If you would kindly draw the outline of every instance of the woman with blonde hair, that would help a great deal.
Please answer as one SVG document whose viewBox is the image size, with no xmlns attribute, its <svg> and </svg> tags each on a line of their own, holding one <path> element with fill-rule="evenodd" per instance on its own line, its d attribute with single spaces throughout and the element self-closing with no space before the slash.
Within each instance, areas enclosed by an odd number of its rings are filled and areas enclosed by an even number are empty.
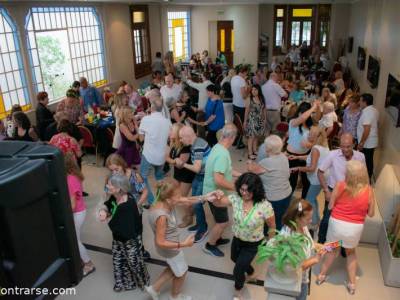
<svg viewBox="0 0 400 300">
<path fill-rule="evenodd" d="M 137 132 L 138 132 L 138 127 L 135 120 L 133 110 L 129 107 L 123 107 L 119 114 L 120 119 L 119 122 L 119 129 L 121 136 L 121 143 L 116 153 L 122 156 L 125 161 L 129 167 L 134 166 L 138 166 L 140 163 L 140 155 L 139 151 L 137 147 L 137 141 L 139 136 Z"/>
<path fill-rule="evenodd" d="M 128 107 L 128 102 L 129 98 L 128 97 L 125 93 L 121 93 L 114 96 L 114 103 L 112 109 L 114 114 L 116 127 L 113 141 L 112 148 L 117 149 L 118 149 L 121 144 L 122 140 L 121 135 L 119 128 L 120 116 L 121 109 L 125 107 Z"/>
<path fill-rule="evenodd" d="M 342 241 L 342 246 L 345 250 L 347 255 L 347 269 L 349 280 L 345 283 L 348 291 L 351 295 L 355 293 L 355 286 L 357 266 L 357 260 L 355 250 L 359 242 L 363 229 L 366 216 L 374 217 L 375 199 L 372 187 L 369 184 L 369 178 L 367 169 L 364 163 L 356 160 L 347 161 L 345 180 L 337 183 L 332 193 L 328 208 L 332 211 L 329 223 L 327 238 L 328 242 Z M 338 249 L 327 254 L 322 264 L 320 273 L 317 278 L 317 284 L 320 285 L 327 279 L 327 273 L 336 256 Z"/>
<path fill-rule="evenodd" d="M 311 148 L 311 152 L 307 156 L 301 157 L 306 160 L 306 166 L 298 167 L 297 169 L 298 171 L 307 173 L 307 177 L 310 183 L 310 186 L 306 195 L 305 199 L 309 201 L 313 208 L 312 221 L 312 227 L 315 231 L 319 224 L 320 218 L 317 197 L 321 191 L 321 186 L 317 176 L 318 168 L 329 153 L 328 142 L 326 132 L 325 130 L 317 126 L 314 126 L 310 129 L 309 138 L 310 141 L 316 141 L 314 146 Z M 323 174 L 327 177 L 330 174 Z"/>
<path fill-rule="evenodd" d="M 95 267 L 89 256 L 87 250 L 81 241 L 81 235 L 80 237 L 81 228 L 85 219 L 86 215 L 86 207 L 83 196 L 83 189 L 82 184 L 84 177 L 80 169 L 79 168 L 75 158 L 72 153 L 66 153 L 64 157 L 64 161 L 65 169 L 67 177 L 67 182 L 74 222 L 75 226 L 78 245 L 79 250 L 81 259 L 83 262 L 83 276 L 86 276 L 95 271 Z"/>
<path fill-rule="evenodd" d="M 180 123 L 176 123 L 172 125 L 169 137 L 169 148 L 167 151 L 166 162 L 174 166 L 174 172 L 173 177 L 177 184 L 179 189 L 182 196 L 188 196 L 195 174 L 195 173 L 185 168 L 179 167 L 176 164 L 176 159 L 179 158 L 182 162 L 186 163 L 190 163 L 190 156 L 191 150 L 190 146 L 186 146 L 181 143 L 179 136 L 179 131 L 184 125 Z M 192 224 L 193 220 L 193 212 L 191 207 L 187 207 L 183 221 L 178 227 L 182 228 L 186 227 Z"/>
<path fill-rule="evenodd" d="M 155 237 L 154 241 L 156 250 L 160 256 L 166 259 L 167 267 L 160 275 L 153 285 L 145 287 L 147 293 L 151 296 L 153 300 L 159 299 L 161 288 L 168 282 L 172 280 L 172 288 L 169 300 L 188 300 L 192 297 L 181 294 L 181 290 L 183 285 L 188 268 L 184 255 L 181 248 L 190 247 L 194 244 L 194 235 L 190 235 L 183 240 L 180 239 L 177 224 L 175 208 L 176 205 L 192 205 L 197 202 L 214 201 L 216 197 L 214 192 L 203 196 L 181 197 L 176 182 L 171 179 L 166 179 L 158 183 L 157 190 L 157 197 L 152 207 L 149 211 L 149 222 Z"/>
</svg>

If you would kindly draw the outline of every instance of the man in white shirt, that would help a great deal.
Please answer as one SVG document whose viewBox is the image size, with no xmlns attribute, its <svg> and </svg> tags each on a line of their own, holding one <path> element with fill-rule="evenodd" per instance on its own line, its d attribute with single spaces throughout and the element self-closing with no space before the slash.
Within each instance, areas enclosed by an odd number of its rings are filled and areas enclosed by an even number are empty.
<svg viewBox="0 0 400 300">
<path fill-rule="evenodd" d="M 192 81 L 190 76 L 188 72 L 188 79 L 186 82 L 189 86 L 195 89 L 199 92 L 198 99 L 198 109 L 204 111 L 204 109 L 208 99 L 207 91 L 206 88 L 210 85 L 212 85 L 212 82 L 210 80 L 210 73 L 205 71 L 202 75 L 202 82 L 197 83 L 197 82 Z"/>
<path fill-rule="evenodd" d="M 373 174 L 373 161 L 374 151 L 378 144 L 378 127 L 379 113 L 377 109 L 373 106 L 373 96 L 367 93 L 360 96 L 360 106 L 362 110 L 360 118 L 358 122 L 357 129 L 357 136 L 358 144 L 357 149 L 364 153 L 368 172 L 370 179 Z"/>
<path fill-rule="evenodd" d="M 282 97 L 286 97 L 288 96 L 286 92 L 278 83 L 278 75 L 273 72 L 270 76 L 268 81 L 262 86 L 262 93 L 264 97 L 265 101 L 265 105 L 267 110 L 266 131 L 266 136 L 267 136 L 276 129 L 277 124 L 281 123 L 281 116 L 280 114 Z"/>
<path fill-rule="evenodd" d="M 178 100 L 180 100 L 182 93 L 182 87 L 179 85 L 174 83 L 174 77 L 171 73 L 165 76 L 165 85 L 161 87 L 160 91 L 162 98 L 164 102 L 164 105 L 168 111 L 169 113 L 169 108 L 173 106 Z"/>
<path fill-rule="evenodd" d="M 140 168 L 140 173 L 145 183 L 148 190 L 148 203 L 152 204 L 154 200 L 154 197 L 149 184 L 148 179 L 149 174 L 152 167 L 154 168 L 155 177 L 157 181 L 162 180 L 164 176 L 163 168 L 165 163 L 165 156 L 169 134 L 171 126 L 171 122 L 162 115 L 162 111 L 164 106 L 162 98 L 155 98 L 151 104 L 151 114 L 143 118 L 140 124 L 139 131 L 139 137 L 144 143 Z"/>
<path fill-rule="evenodd" d="M 243 123 L 244 120 L 245 106 L 245 98 L 246 100 L 249 94 L 248 88 L 246 80 L 248 73 L 248 67 L 245 66 L 240 69 L 238 75 L 233 76 L 231 80 L 231 89 L 233 97 L 233 115 L 238 114 Z"/>
<path fill-rule="evenodd" d="M 289 52 L 286 57 L 289 57 L 292 63 L 297 64 L 299 62 L 300 58 L 300 52 L 298 48 L 296 48 L 296 45 L 292 45 L 289 51 Z"/>
</svg>

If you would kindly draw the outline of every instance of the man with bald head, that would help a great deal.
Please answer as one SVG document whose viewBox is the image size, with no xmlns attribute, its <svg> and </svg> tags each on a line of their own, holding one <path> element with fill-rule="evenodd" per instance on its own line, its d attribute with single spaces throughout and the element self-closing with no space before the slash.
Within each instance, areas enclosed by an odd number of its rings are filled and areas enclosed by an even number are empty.
<svg viewBox="0 0 400 300">
<path fill-rule="evenodd" d="M 281 104 L 282 98 L 288 96 L 284 89 L 279 85 L 278 80 L 278 75 L 273 72 L 270 76 L 268 81 L 262 86 L 262 93 L 264 97 L 265 101 L 265 105 L 267 110 L 266 131 L 267 136 L 276 129 L 276 127 L 281 121 L 280 113 L 281 109 Z"/>
<path fill-rule="evenodd" d="M 167 147 L 167 142 L 171 126 L 171 122 L 162 115 L 163 106 L 163 100 L 159 97 L 155 97 L 151 103 L 151 115 L 143 117 L 140 124 L 139 131 L 139 138 L 144 141 L 141 163 L 140 168 L 140 173 L 145 183 L 148 190 L 148 203 L 152 204 L 155 199 L 148 181 L 148 177 L 151 169 L 154 168 L 155 177 L 157 181 L 162 180 L 164 176 L 163 168 L 165 163 L 165 155 Z"/>
<path fill-rule="evenodd" d="M 320 224 L 318 239 L 318 243 L 324 243 L 326 240 L 326 235 L 328 227 L 330 212 L 328 208 L 328 204 L 330 200 L 332 191 L 337 182 L 345 180 L 347 162 L 351 160 L 357 160 L 365 163 L 365 159 L 364 154 L 358 151 L 354 150 L 354 141 L 353 136 L 349 133 L 345 133 L 341 135 L 340 142 L 340 149 L 332 150 L 320 165 L 318 171 L 318 178 L 325 195 L 325 204 L 323 217 Z"/>
<path fill-rule="evenodd" d="M 183 167 L 195 173 L 196 174 L 192 183 L 192 196 L 198 196 L 203 194 L 203 187 L 206 161 L 211 151 L 211 149 L 208 144 L 204 139 L 197 137 L 192 127 L 188 126 L 184 126 L 179 132 L 180 141 L 185 145 L 191 145 L 191 163 L 184 163 L 180 160 L 176 158 L 176 163 L 177 167 Z M 205 216 L 204 208 L 202 203 L 194 204 L 194 210 L 196 217 L 196 224 L 188 229 L 189 231 L 196 232 L 195 237 L 195 242 L 201 242 L 208 233 L 208 227 Z"/>
</svg>

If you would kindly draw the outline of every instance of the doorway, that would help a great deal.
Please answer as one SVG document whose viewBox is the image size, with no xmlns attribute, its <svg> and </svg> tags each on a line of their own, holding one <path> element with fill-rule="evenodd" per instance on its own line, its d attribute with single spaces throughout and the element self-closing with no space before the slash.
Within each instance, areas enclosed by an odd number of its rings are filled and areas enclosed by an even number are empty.
<svg viewBox="0 0 400 300">
<path fill-rule="evenodd" d="M 227 63 L 229 67 L 233 68 L 233 63 L 234 41 L 234 36 L 233 21 L 218 21 L 217 24 L 217 48 L 226 58 Z"/>
</svg>

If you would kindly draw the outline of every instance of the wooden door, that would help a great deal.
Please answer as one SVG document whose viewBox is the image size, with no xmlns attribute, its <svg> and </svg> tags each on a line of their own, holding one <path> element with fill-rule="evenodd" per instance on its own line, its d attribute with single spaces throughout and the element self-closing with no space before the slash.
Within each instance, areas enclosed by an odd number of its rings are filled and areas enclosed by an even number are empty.
<svg viewBox="0 0 400 300">
<path fill-rule="evenodd" d="M 219 51 L 225 55 L 227 62 L 227 63 L 229 67 L 233 67 L 233 62 L 234 42 L 234 38 L 233 21 L 218 21 L 217 24 L 217 43 L 218 51 Z"/>
</svg>

